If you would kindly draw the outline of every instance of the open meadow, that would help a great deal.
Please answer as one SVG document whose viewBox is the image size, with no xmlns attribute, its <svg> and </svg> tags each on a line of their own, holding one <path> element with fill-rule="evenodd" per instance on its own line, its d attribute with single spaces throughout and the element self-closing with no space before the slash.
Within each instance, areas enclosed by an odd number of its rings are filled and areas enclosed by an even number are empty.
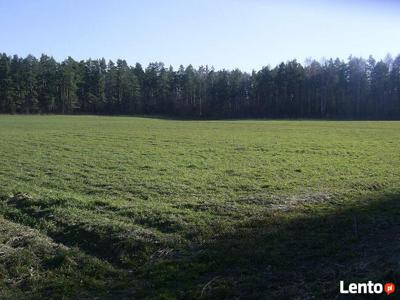
<svg viewBox="0 0 400 300">
<path fill-rule="evenodd" d="M 338 294 L 339 281 L 394 280 L 400 269 L 398 255 L 400 247 L 400 122 L 334 121 L 275 121 L 253 120 L 223 121 L 184 121 L 129 117 L 77 116 L 16 116 L 0 115 L 0 298 L 77 298 L 228 299 L 239 298 L 264 299 L 330 299 Z"/>
</svg>

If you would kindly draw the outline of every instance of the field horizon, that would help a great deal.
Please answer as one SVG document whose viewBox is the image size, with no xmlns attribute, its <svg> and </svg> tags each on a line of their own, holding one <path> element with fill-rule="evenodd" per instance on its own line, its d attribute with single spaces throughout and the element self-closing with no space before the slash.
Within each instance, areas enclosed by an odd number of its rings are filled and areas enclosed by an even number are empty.
<svg viewBox="0 0 400 300">
<path fill-rule="evenodd" d="M 0 293 L 0 298 L 35 298 L 172 299 L 330 299 L 338 295 L 339 280 L 362 282 L 370 280 L 398 282 L 399 263 L 397 259 L 400 204 L 400 121 L 235 119 L 225 120 L 183 120 L 147 117 L 82 115 L 0 115 Z"/>
</svg>

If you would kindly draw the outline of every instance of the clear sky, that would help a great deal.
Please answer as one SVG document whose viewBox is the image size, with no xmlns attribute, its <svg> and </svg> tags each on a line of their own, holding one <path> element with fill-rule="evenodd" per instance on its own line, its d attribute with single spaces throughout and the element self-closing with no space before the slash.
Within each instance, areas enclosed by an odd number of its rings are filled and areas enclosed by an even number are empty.
<svg viewBox="0 0 400 300">
<path fill-rule="evenodd" d="M 23 55 L 32 54 L 38 57 L 43 52 L 61 60 L 69 56 L 79 60 L 88 58 L 125 59 L 131 64 L 139 62 L 145 65 L 152 61 L 162 61 L 167 65 L 177 66 L 191 64 L 195 66 L 208 64 L 219 68 L 238 68 L 249 71 L 267 65 L 274 66 L 280 62 L 295 59 L 302 62 L 308 57 L 319 59 L 334 57 L 347 58 L 350 54 L 367 58 L 369 54 L 381 59 L 388 53 L 395 55 L 400 54 L 400 1 L 374 0 L 179 0 L 0 0 L 0 52 Z"/>
</svg>

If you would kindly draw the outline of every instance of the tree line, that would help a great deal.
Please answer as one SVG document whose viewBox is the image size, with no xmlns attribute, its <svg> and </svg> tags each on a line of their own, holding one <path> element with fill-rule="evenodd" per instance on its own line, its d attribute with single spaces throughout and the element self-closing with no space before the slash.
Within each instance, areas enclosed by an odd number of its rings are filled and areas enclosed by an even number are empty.
<svg viewBox="0 0 400 300">
<path fill-rule="evenodd" d="M 181 66 L 176 70 L 159 62 L 151 63 L 144 69 L 138 62 L 135 66 L 129 66 L 125 60 L 109 61 L 102 59 L 76 61 L 70 57 L 60 63 L 50 56 L 42 55 L 39 59 L 29 54 L 27 57 L 11 56 L 4 53 L 0 55 L 0 113 L 25 114 L 47 113 L 68 114 L 118 114 L 131 115 L 135 114 L 172 116 L 186 118 L 335 118 L 358 119 L 400 119 L 400 55 L 394 59 L 389 56 L 385 60 L 376 61 L 372 56 L 367 59 L 352 57 L 345 61 L 338 59 L 331 59 L 320 62 L 310 59 L 303 65 L 295 60 L 280 64 L 273 68 L 267 66 L 258 71 L 243 72 L 238 69 L 232 70 L 216 70 L 207 66 L 194 67 L 190 65 L 186 67 Z"/>
</svg>

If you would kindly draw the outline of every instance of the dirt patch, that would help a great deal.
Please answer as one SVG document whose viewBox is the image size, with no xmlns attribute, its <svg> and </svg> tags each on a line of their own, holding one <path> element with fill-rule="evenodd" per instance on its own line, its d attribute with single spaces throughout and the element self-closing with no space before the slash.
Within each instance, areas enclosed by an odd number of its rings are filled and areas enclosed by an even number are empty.
<svg viewBox="0 0 400 300">
<path fill-rule="evenodd" d="M 274 210 L 289 210 L 298 207 L 302 205 L 324 203 L 332 201 L 336 195 L 332 193 L 326 193 L 320 192 L 318 193 L 314 193 L 294 195 L 286 196 L 264 195 L 259 195 L 249 196 L 241 198 L 236 201 L 242 204 L 254 204 L 262 206 Z"/>
</svg>

